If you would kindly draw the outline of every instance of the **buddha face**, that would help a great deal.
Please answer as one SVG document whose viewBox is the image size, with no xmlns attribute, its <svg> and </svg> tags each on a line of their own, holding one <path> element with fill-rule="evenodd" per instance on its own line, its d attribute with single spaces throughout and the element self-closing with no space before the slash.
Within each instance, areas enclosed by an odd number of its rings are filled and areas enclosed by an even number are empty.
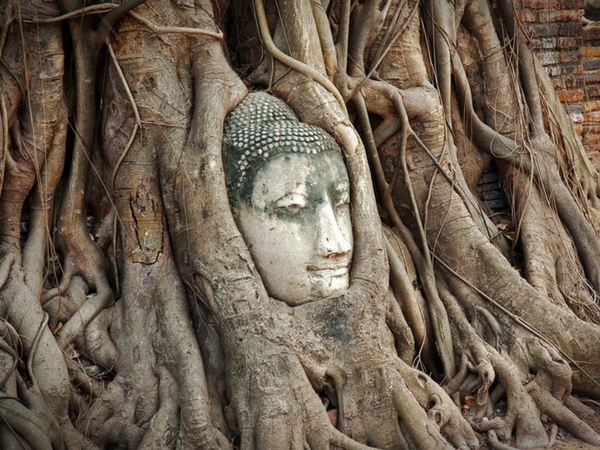
<svg viewBox="0 0 600 450">
<path fill-rule="evenodd" d="M 265 162 L 255 173 L 249 205 L 240 200 L 236 213 L 236 220 L 260 274 L 270 295 L 291 305 L 296 305 L 331 296 L 348 288 L 353 244 L 352 230 L 349 207 L 349 180 L 341 154 L 331 151 L 311 155 L 296 153 L 282 153 Z"/>
</svg>

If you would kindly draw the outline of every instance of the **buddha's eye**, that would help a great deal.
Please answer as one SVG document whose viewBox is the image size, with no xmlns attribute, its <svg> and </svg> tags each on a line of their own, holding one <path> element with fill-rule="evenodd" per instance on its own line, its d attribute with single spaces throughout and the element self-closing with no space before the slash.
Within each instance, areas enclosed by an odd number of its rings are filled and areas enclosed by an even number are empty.
<svg viewBox="0 0 600 450">
<path fill-rule="evenodd" d="M 275 204 L 276 209 L 281 211 L 285 211 L 291 213 L 296 213 L 307 207 L 307 199 L 304 195 L 296 193 L 292 193 L 284 196 L 277 200 Z"/>
</svg>

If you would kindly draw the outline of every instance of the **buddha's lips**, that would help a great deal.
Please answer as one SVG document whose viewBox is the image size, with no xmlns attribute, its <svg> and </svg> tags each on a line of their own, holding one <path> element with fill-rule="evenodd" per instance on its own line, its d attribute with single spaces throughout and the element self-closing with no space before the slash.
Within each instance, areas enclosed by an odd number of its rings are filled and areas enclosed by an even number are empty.
<svg viewBox="0 0 600 450">
<path fill-rule="evenodd" d="M 318 266 L 312 265 L 307 265 L 307 271 L 311 272 L 316 275 L 323 277 L 339 277 L 347 275 L 349 271 L 349 262 L 344 264 L 331 264 Z"/>
</svg>

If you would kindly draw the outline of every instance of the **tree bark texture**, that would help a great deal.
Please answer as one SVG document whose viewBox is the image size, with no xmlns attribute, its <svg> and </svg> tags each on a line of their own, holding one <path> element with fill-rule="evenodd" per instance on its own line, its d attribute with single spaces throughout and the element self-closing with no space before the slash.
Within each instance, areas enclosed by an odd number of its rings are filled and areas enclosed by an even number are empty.
<svg viewBox="0 0 600 450">
<path fill-rule="evenodd" d="M 584 401 L 600 398 L 600 208 L 598 179 L 546 75 L 529 47 L 512 0 L 231 0 L 128 0 L 90 3 L 79 0 L 5 0 L 0 3 L 0 146 L 0 447 L 8 449 L 415 449 L 477 448 L 483 439 L 491 449 L 551 447 L 560 427 L 588 444 L 600 446 L 600 435 L 587 420 L 595 413 Z M 226 116 L 252 91 L 265 91 L 285 101 L 303 122 L 323 128 L 341 145 L 349 177 L 354 249 L 349 289 L 335 296 L 292 306 L 269 296 L 232 214 L 221 157 Z M 498 173 L 497 192 L 509 206 L 498 208 L 479 198 L 477 183 L 490 172 Z"/>
</svg>

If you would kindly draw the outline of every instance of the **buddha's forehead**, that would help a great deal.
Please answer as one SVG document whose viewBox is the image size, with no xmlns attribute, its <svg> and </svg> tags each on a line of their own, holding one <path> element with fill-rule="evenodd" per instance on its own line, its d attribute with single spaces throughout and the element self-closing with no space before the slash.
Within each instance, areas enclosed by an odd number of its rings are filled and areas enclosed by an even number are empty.
<svg viewBox="0 0 600 450">
<path fill-rule="evenodd" d="M 291 194 L 302 195 L 317 202 L 325 197 L 330 197 L 332 193 L 350 189 L 347 172 L 341 154 L 332 151 L 315 154 L 291 154 L 283 153 L 264 163 L 255 174 L 251 189 L 252 206 L 263 208 L 266 204 L 277 200 L 283 196 Z"/>
</svg>

